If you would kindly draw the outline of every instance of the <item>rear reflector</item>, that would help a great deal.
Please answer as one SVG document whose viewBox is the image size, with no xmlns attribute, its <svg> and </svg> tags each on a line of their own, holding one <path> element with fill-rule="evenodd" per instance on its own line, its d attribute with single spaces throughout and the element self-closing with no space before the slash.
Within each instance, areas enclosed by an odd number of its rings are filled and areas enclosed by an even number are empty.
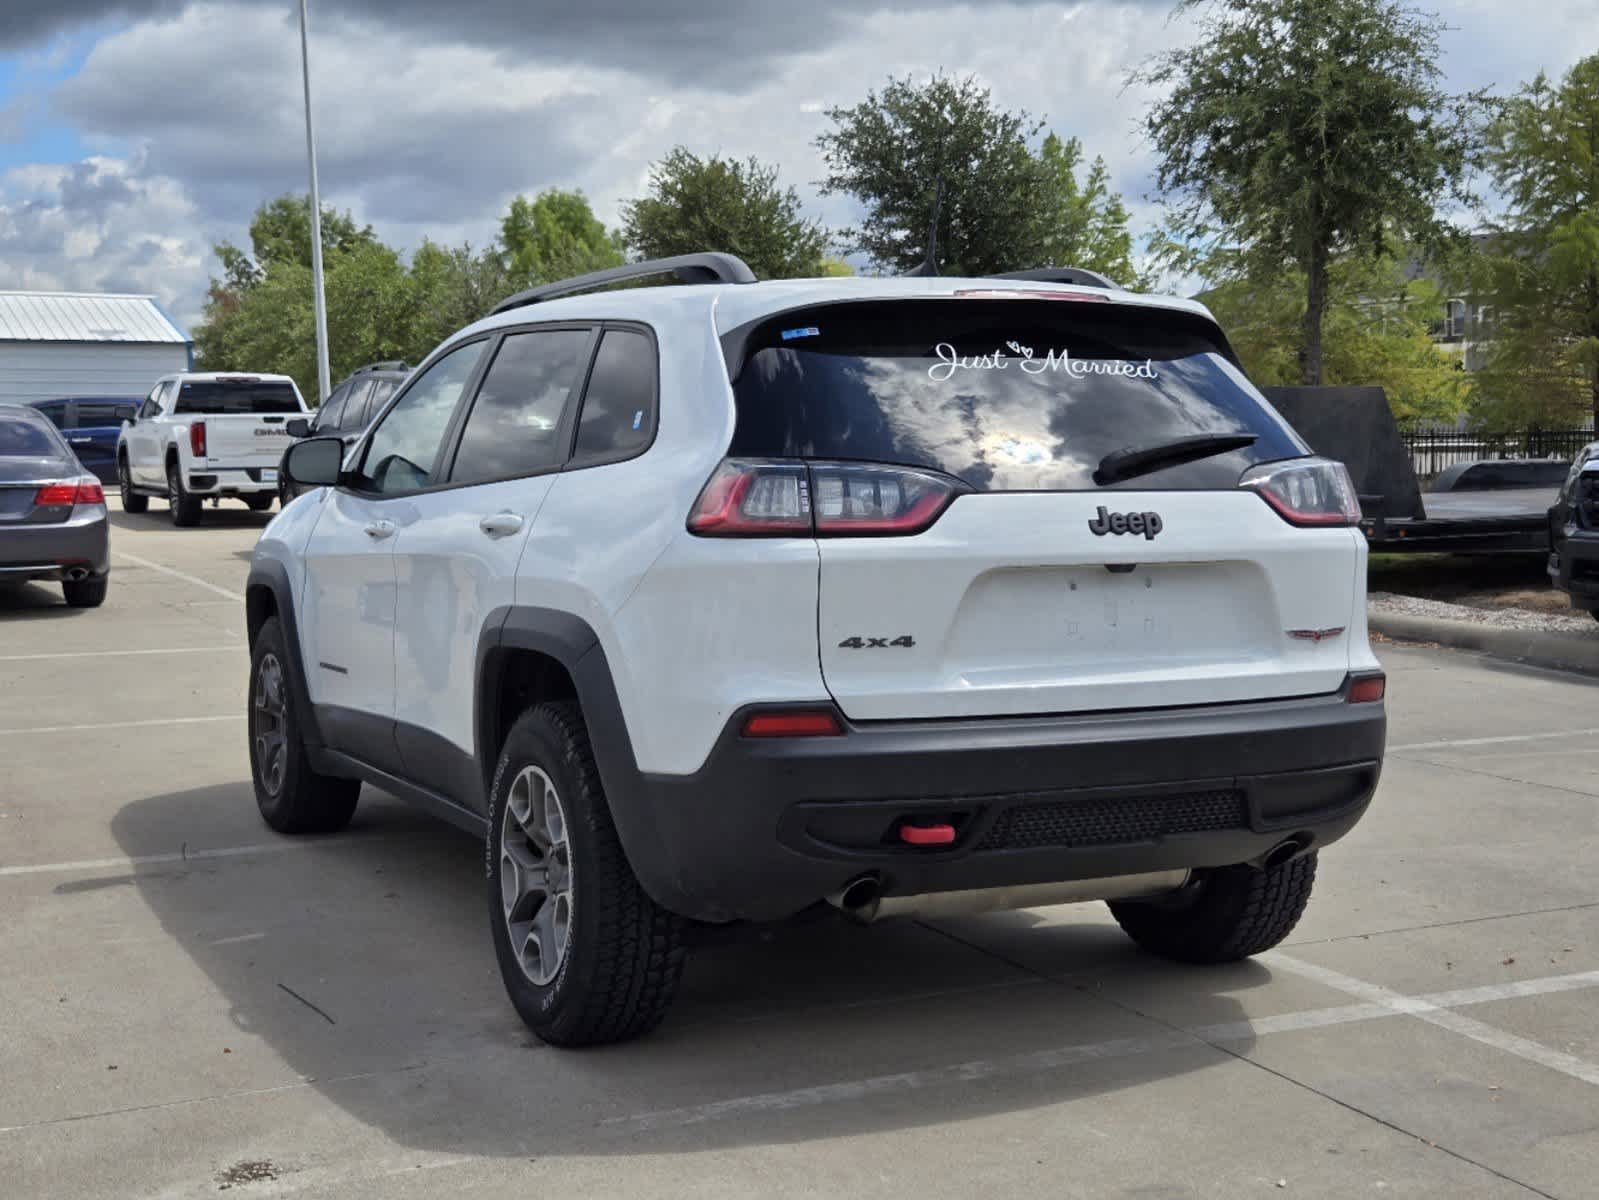
<svg viewBox="0 0 1599 1200">
<path fill-rule="evenodd" d="M 833 711 L 825 710 L 790 710 L 755 713 L 747 717 L 742 728 L 742 736 L 756 738 L 842 736 L 843 730 Z"/>
<path fill-rule="evenodd" d="M 893 465 L 782 460 L 726 459 L 720 464 L 695 503 L 688 520 L 689 531 L 702 536 L 898 536 L 920 533 L 930 527 L 954 498 L 968 489 L 963 483 L 934 472 Z"/>
<path fill-rule="evenodd" d="M 189 436 L 192 454 L 196 457 L 206 457 L 207 451 L 206 424 L 202 421 L 196 421 L 189 426 Z"/>
<path fill-rule="evenodd" d="M 899 838 L 906 844 L 920 846 L 936 846 L 953 844 L 956 839 L 956 831 L 953 825 L 946 823 L 934 824 L 902 824 L 899 828 Z"/>
<path fill-rule="evenodd" d="M 1367 703 L 1380 701 L 1384 698 L 1386 681 L 1384 675 L 1370 675 L 1355 678 L 1348 689 L 1347 703 Z"/>
</svg>

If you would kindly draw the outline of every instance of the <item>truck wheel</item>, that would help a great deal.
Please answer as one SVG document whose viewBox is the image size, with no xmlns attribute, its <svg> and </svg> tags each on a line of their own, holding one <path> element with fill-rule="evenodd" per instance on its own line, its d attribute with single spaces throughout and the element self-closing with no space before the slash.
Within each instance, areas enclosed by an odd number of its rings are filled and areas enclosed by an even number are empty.
<svg viewBox="0 0 1599 1200">
<path fill-rule="evenodd" d="M 65 580 L 62 585 L 65 601 L 69 606 L 77 608 L 90 608 L 100 606 L 105 600 L 108 589 L 108 577 L 103 577 L 78 580 Z"/>
<path fill-rule="evenodd" d="M 1292 931 L 1309 901 L 1318 861 L 1313 851 L 1265 870 L 1245 865 L 1207 871 L 1175 895 L 1150 901 L 1110 902 L 1109 909 L 1122 928 L 1142 948 L 1161 957 L 1189 963 L 1220 963 L 1240 960 L 1276 946 Z"/>
<path fill-rule="evenodd" d="M 183 485 L 180 472 L 176 463 L 171 463 L 167 467 L 168 496 L 173 524 L 179 527 L 191 527 L 200 524 L 202 499 L 188 494 Z"/>
<path fill-rule="evenodd" d="M 580 711 L 574 703 L 545 703 L 523 713 L 510 730 L 498 759 L 490 796 L 486 864 L 492 935 L 503 979 L 513 1005 L 529 1028 L 543 1041 L 562 1047 L 624 1041 L 650 1031 L 662 1020 L 671 1003 L 683 966 L 684 921 L 656 905 L 638 883 L 615 831 Z"/>
<path fill-rule="evenodd" d="M 272 829 L 287 834 L 335 832 L 348 824 L 356 808 L 360 781 L 321 775 L 312 768 L 303 744 L 285 666 L 288 654 L 279 622 L 274 616 L 261 627 L 252 646 L 248 709 L 249 748 L 255 796 L 262 817 Z"/>
<path fill-rule="evenodd" d="M 149 502 L 148 496 L 135 492 L 127 459 L 125 455 L 118 458 L 118 476 L 121 504 L 124 512 L 137 515 L 147 511 Z"/>
<path fill-rule="evenodd" d="M 262 512 L 270 509 L 275 498 L 272 493 L 261 493 L 252 495 L 246 497 L 246 503 L 249 509 L 254 512 Z"/>
</svg>

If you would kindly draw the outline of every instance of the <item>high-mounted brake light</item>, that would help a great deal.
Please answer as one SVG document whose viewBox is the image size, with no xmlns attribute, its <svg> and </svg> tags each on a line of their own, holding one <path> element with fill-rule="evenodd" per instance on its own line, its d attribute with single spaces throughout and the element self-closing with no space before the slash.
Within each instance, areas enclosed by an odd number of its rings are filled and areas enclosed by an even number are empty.
<svg viewBox="0 0 1599 1200">
<path fill-rule="evenodd" d="M 962 298 L 991 299 L 1021 299 L 1098 302 L 1103 303 L 1109 302 L 1109 297 L 1100 293 L 1071 291 L 1008 289 L 967 289 L 955 291 L 954 296 Z"/>
<path fill-rule="evenodd" d="M 91 477 L 83 477 L 77 480 L 49 483 L 40 487 L 34 495 L 34 507 L 70 507 L 76 505 L 104 505 L 105 500 L 103 488 L 99 481 Z"/>
<path fill-rule="evenodd" d="M 754 713 L 746 718 L 741 731 L 743 737 L 760 738 L 842 736 L 843 730 L 834 712 L 827 709 L 813 710 L 782 710 Z"/>
<path fill-rule="evenodd" d="M 720 464 L 695 503 L 688 520 L 689 531 L 706 536 L 903 536 L 921 532 L 930 527 L 957 496 L 968 490 L 963 483 L 933 472 L 901 466 L 857 463 L 726 459 Z"/>
<path fill-rule="evenodd" d="M 207 451 L 206 424 L 202 421 L 194 421 L 189 428 L 189 438 L 192 452 L 195 457 L 206 457 Z"/>
<path fill-rule="evenodd" d="M 1256 466 L 1244 472 L 1238 486 L 1256 491 L 1286 522 L 1297 526 L 1352 526 L 1360 523 L 1361 509 L 1354 485 L 1343 463 L 1321 458 L 1303 458 Z"/>
</svg>

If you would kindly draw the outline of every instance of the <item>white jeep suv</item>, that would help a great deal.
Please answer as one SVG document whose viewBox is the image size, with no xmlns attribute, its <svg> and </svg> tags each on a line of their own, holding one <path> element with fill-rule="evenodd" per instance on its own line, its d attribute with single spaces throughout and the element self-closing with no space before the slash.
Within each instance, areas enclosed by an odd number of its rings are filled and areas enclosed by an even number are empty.
<svg viewBox="0 0 1599 1200">
<path fill-rule="evenodd" d="M 1343 467 L 1315 457 L 1243 375 L 1223 334 L 1200 304 L 1123 293 L 1088 273 L 1063 269 L 995 279 L 863 278 L 758 283 L 736 258 L 701 254 L 622 268 L 520 294 L 437 348 L 348 452 L 335 437 L 296 443 L 284 467 L 307 491 L 262 534 L 248 580 L 250 754 L 260 812 L 280 832 L 332 831 L 350 820 L 362 782 L 415 802 L 484 839 L 490 926 L 510 1000 L 540 1038 L 565 1046 L 634 1037 L 662 1019 L 678 981 L 686 937 L 698 923 L 773 922 L 829 902 L 857 920 L 1102 899 L 1140 946 L 1181 962 L 1231 961 L 1277 944 L 1307 904 L 1319 849 L 1349 832 L 1372 798 L 1385 745 L 1384 677 L 1367 641 L 1360 511 Z M 649 274 L 674 274 L 685 286 L 591 290 Z"/>
</svg>

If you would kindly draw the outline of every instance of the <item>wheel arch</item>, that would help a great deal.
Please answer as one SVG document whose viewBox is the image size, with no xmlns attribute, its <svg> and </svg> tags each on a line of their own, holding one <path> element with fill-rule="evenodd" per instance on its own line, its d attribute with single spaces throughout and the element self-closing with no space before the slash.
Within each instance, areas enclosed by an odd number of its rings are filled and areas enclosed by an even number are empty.
<svg viewBox="0 0 1599 1200">
<path fill-rule="evenodd" d="M 253 649 L 261 629 L 270 618 L 277 617 L 283 632 L 287 650 L 285 666 L 301 729 L 302 739 L 308 749 L 317 750 L 324 745 L 314 708 L 310 699 L 293 599 L 293 591 L 287 569 L 280 561 L 266 559 L 253 562 L 246 582 L 245 601 L 248 644 Z"/>
</svg>

